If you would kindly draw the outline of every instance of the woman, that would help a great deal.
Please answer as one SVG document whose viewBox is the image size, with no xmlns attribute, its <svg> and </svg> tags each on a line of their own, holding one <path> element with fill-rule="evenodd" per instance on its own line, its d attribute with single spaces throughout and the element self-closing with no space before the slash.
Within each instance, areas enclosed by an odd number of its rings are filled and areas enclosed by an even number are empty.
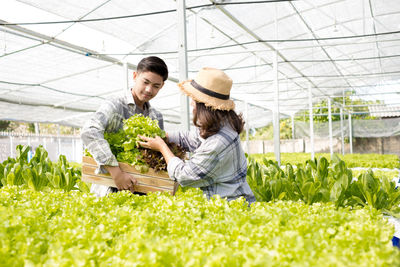
<svg viewBox="0 0 400 267">
<path fill-rule="evenodd" d="M 209 198 L 214 195 L 219 195 L 230 200 L 243 196 L 250 203 L 254 202 L 255 198 L 246 180 L 247 166 L 245 155 L 241 147 L 239 134 L 243 129 L 244 122 L 241 116 L 234 111 L 234 102 L 228 98 L 233 82 L 223 71 L 212 68 L 203 68 L 198 73 L 196 79 L 182 82 L 178 85 L 182 91 L 192 98 L 193 116 L 193 124 L 199 128 L 191 132 L 173 132 L 167 133 L 167 137 L 170 142 L 177 143 L 192 153 L 189 160 L 184 161 L 175 156 L 160 137 L 153 138 L 141 137 L 144 142 L 139 142 L 141 146 L 162 152 L 166 161 L 169 176 L 179 182 L 181 186 L 199 187 Z"/>
</svg>

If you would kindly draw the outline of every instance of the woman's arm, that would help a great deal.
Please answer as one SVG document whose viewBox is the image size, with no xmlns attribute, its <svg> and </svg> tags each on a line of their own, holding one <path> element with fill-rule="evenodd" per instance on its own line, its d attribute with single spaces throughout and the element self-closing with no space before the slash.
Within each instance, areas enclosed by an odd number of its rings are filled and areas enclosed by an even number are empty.
<svg viewBox="0 0 400 267">
<path fill-rule="evenodd" d="M 168 164 L 171 158 L 175 157 L 175 156 L 161 137 L 157 136 L 156 138 L 147 137 L 143 136 L 139 136 L 139 137 L 146 142 L 142 142 L 140 141 L 138 142 L 142 147 L 147 148 L 161 152 L 167 164 Z"/>
<path fill-rule="evenodd" d="M 197 128 L 193 131 L 175 131 L 169 132 L 167 133 L 168 141 L 179 145 L 186 150 L 190 152 L 192 152 L 198 148 L 201 144 L 202 143 L 202 139 L 200 137 L 198 129 Z"/>
<path fill-rule="evenodd" d="M 167 167 L 170 178 L 177 180 L 182 186 L 201 187 L 208 186 L 214 183 L 213 175 L 213 171 L 218 163 L 218 159 L 217 144 L 211 144 L 211 146 L 206 146 L 202 149 L 194 153 L 189 160 L 184 161 L 174 155 L 162 138 L 158 137 L 154 138 L 139 136 L 139 137 L 146 142 L 138 142 L 143 147 L 159 151 L 162 153 L 167 163 Z"/>
<path fill-rule="evenodd" d="M 189 159 L 184 161 L 176 157 L 171 158 L 169 163 L 167 167 L 169 176 L 174 179 L 178 181 L 184 187 L 188 186 L 193 187 L 203 187 L 208 186 L 215 183 L 215 169 L 218 164 L 218 156 L 216 151 L 196 151 Z"/>
</svg>

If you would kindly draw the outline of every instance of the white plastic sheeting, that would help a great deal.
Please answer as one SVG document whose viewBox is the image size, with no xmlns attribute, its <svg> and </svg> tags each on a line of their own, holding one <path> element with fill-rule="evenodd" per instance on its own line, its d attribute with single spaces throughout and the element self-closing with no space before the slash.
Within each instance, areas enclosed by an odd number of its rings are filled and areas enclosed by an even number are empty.
<svg viewBox="0 0 400 267">
<path fill-rule="evenodd" d="M 369 137 L 377 138 L 383 137 L 400 136 L 400 118 L 387 118 L 389 119 L 373 120 L 352 120 L 352 137 L 371 138 Z M 332 121 L 332 136 L 335 138 L 342 138 L 342 132 L 344 137 L 349 137 L 349 124 L 348 119 L 344 119 L 342 126 L 340 121 Z M 295 138 L 308 138 L 310 135 L 309 122 L 295 121 Z M 314 137 L 316 138 L 325 139 L 329 138 L 329 127 L 328 122 L 320 122 L 314 126 Z"/>
<path fill-rule="evenodd" d="M 393 104 L 400 104 L 399 90 L 400 66 L 400 2 L 396 0 L 319 0 L 280 1 L 186 0 L 189 78 L 193 78 L 200 67 L 209 66 L 223 69 L 232 77 L 234 84 L 231 97 L 235 99 L 238 112 L 245 112 L 245 101 L 249 103 L 248 122 L 250 127 L 258 127 L 271 123 L 274 93 L 272 61 L 276 49 L 278 52 L 278 69 L 280 108 L 281 116 L 289 116 L 302 109 L 307 109 L 307 90 L 310 85 L 313 93 L 313 101 L 354 92 L 355 97 L 367 97 Z M 130 82 L 135 65 L 143 56 L 156 55 L 166 60 L 170 72 L 170 80 L 151 103 L 164 114 L 168 128 L 180 123 L 180 94 L 175 83 L 179 74 L 176 2 L 172 0 L 142 1 L 104 0 L 65 0 L 61 1 L 39 0 L 2 0 L 0 11 L 0 99 L 0 119 L 39 122 L 53 122 L 79 127 L 104 99 L 120 93 L 125 89 L 122 62 L 128 62 Z"/>
</svg>

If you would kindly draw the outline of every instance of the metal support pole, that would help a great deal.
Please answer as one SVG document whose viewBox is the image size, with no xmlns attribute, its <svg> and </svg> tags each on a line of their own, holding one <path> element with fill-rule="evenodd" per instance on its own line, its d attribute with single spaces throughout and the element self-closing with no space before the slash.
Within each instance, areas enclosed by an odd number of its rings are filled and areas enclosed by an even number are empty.
<svg viewBox="0 0 400 267">
<path fill-rule="evenodd" d="M 59 157 L 60 154 L 61 156 L 61 147 L 60 132 L 60 125 L 58 125 L 57 132 L 57 137 L 58 147 L 58 151 L 57 156 Z"/>
<path fill-rule="evenodd" d="M 281 165 L 280 148 L 280 125 L 279 102 L 279 91 L 278 68 L 278 47 L 275 48 L 274 57 L 273 67 L 274 75 L 273 73 L 274 81 L 274 98 L 273 121 L 273 126 L 274 146 L 274 151 L 276 160 L 279 166 Z M 275 2 L 275 36 L 277 40 L 278 38 L 278 12 L 277 5 Z"/>
<path fill-rule="evenodd" d="M 14 156 L 14 152 L 13 141 L 13 137 L 11 133 L 9 140 L 10 138 L 10 157 L 13 158 Z"/>
<path fill-rule="evenodd" d="M 352 129 L 352 115 L 349 111 L 348 119 L 349 118 L 348 120 L 349 124 L 349 136 L 350 150 L 350 154 L 353 154 L 353 149 L 352 136 L 353 138 Z"/>
<path fill-rule="evenodd" d="M 366 21 L 365 2 L 367 0 L 361 0 L 362 8 L 363 24 L 363 34 L 367 33 L 366 32 Z"/>
<path fill-rule="evenodd" d="M 246 100 L 245 102 L 245 122 L 246 138 L 246 153 L 250 154 L 249 153 L 249 128 L 248 111 L 248 104 Z"/>
<path fill-rule="evenodd" d="M 310 83 L 308 87 L 309 105 L 309 111 L 310 129 L 310 146 L 311 154 L 311 158 L 313 161 L 315 157 L 314 144 L 314 139 L 313 120 L 313 113 L 312 96 L 312 92 L 311 85 Z"/>
<path fill-rule="evenodd" d="M 57 137 L 58 147 L 58 151 L 57 156 L 61 155 L 61 140 L 59 136 Z"/>
<path fill-rule="evenodd" d="M 330 151 L 330 155 L 333 156 L 333 142 L 332 125 L 332 120 L 331 103 L 331 99 L 329 96 L 328 101 L 328 112 L 329 128 L 329 139 Z"/>
<path fill-rule="evenodd" d="M 294 141 L 295 137 L 295 125 L 294 120 L 294 116 L 292 113 L 291 118 L 292 132 L 292 138 Z"/>
<path fill-rule="evenodd" d="M 278 73 L 278 54 L 276 50 L 274 53 L 274 85 L 275 89 L 274 94 L 274 99 L 273 120 L 273 124 L 274 146 L 274 151 L 276 160 L 280 166 L 281 163 L 280 154 L 280 127 L 279 106 L 279 94 Z"/>
<path fill-rule="evenodd" d="M 340 120 L 341 136 L 341 141 L 342 155 L 346 154 L 345 153 L 344 142 L 344 134 L 343 117 L 343 108 L 340 108 Z"/>
<path fill-rule="evenodd" d="M 35 123 L 34 124 L 35 130 L 35 134 L 38 134 L 36 135 L 40 134 L 40 127 L 38 122 L 37 122 Z"/>
<path fill-rule="evenodd" d="M 187 48 L 186 22 L 185 0 L 177 0 L 178 35 L 179 47 L 178 45 L 179 63 L 179 79 L 182 81 L 187 80 L 188 76 Z M 190 123 L 189 104 L 189 100 L 186 95 L 182 94 L 180 99 L 181 109 L 181 127 L 185 130 L 190 130 Z"/>
<path fill-rule="evenodd" d="M 79 144 L 80 142 L 80 149 L 81 153 L 79 158 L 79 162 L 82 162 L 82 157 L 84 154 L 85 148 L 83 142 L 80 140 Z"/>
<path fill-rule="evenodd" d="M 72 144 L 72 156 L 71 160 L 76 161 L 74 162 L 78 161 L 76 159 L 76 153 L 75 144 L 76 146 L 75 138 L 73 137 L 71 138 Z"/>
<path fill-rule="evenodd" d="M 125 62 L 123 62 L 123 67 L 122 65 L 123 71 L 122 87 L 124 92 L 127 90 L 129 90 L 129 71 L 128 64 L 125 60 Z"/>
</svg>

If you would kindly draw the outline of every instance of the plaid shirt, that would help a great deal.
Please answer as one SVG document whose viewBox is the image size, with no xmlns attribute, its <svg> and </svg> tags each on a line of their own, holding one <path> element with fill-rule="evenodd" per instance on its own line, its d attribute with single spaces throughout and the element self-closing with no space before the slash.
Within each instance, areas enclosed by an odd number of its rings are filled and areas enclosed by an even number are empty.
<svg viewBox="0 0 400 267">
<path fill-rule="evenodd" d="M 157 119 L 159 123 L 160 129 L 164 128 L 163 118 L 161 113 L 151 107 L 149 103 L 145 103 L 144 110 L 140 109 L 135 103 L 131 91 L 127 90 L 125 94 L 117 98 L 106 100 L 94 114 L 86 123 L 82 129 L 81 136 L 83 143 L 99 165 L 99 168 L 95 171 L 98 173 L 107 173 L 103 166 L 105 165 L 112 166 L 118 166 L 118 162 L 116 158 L 112 153 L 109 144 L 104 138 L 104 132 L 115 132 L 122 128 L 124 119 L 127 119 L 136 114 L 140 113 L 153 119 Z M 110 192 L 117 191 L 105 186 L 93 185 L 91 190 L 99 196 L 105 195 Z"/>
<path fill-rule="evenodd" d="M 239 136 L 230 126 L 225 126 L 216 134 L 211 136 L 206 139 L 201 138 L 198 130 L 190 132 L 174 132 L 168 133 L 168 137 L 169 141 L 180 145 L 191 152 L 193 152 L 189 160 L 184 161 L 175 156 L 169 161 L 168 168 L 169 176 L 177 181 L 183 186 L 199 187 L 206 194 L 208 198 L 217 194 L 231 201 L 243 195 L 250 204 L 256 200 L 246 180 L 247 168 L 247 163 L 244 152 L 242 149 Z"/>
</svg>

